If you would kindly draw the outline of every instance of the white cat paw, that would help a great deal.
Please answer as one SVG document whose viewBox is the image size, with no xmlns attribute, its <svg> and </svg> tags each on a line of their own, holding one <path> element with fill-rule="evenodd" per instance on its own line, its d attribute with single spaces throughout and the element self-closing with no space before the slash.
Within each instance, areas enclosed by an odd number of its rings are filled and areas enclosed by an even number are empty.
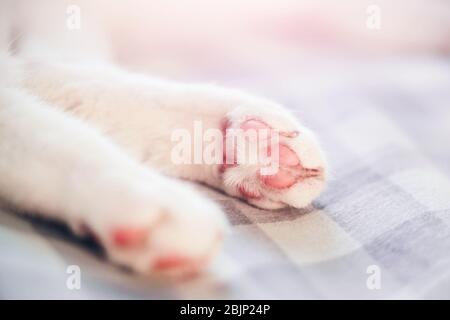
<svg viewBox="0 0 450 320">
<path fill-rule="evenodd" d="M 140 273 L 149 274 L 161 274 L 175 276 L 195 274 L 204 269 L 220 247 L 225 233 L 228 229 L 228 224 L 222 212 L 217 205 L 186 186 L 176 181 L 162 179 L 161 182 L 142 183 L 130 185 L 122 185 L 119 192 L 105 195 L 98 201 L 109 201 L 108 206 L 98 206 L 96 214 L 91 214 L 75 224 L 79 234 L 81 229 L 87 234 L 93 237 L 104 249 L 109 258 L 114 262 Z"/>
<path fill-rule="evenodd" d="M 228 114 L 224 120 L 222 128 L 225 137 L 224 150 L 224 164 L 218 169 L 222 178 L 224 191 L 229 194 L 240 198 L 255 206 L 267 209 L 276 209 L 288 206 L 299 208 L 309 205 L 321 192 L 325 185 L 327 165 L 322 150 L 312 132 L 298 123 L 287 111 L 276 105 L 266 105 L 256 108 L 243 106 L 235 109 Z M 263 153 L 272 158 L 270 165 L 261 162 L 259 157 L 257 162 L 249 159 L 250 150 L 248 146 L 243 147 L 238 144 L 229 143 L 229 139 L 236 139 L 231 129 L 240 129 L 241 134 L 245 135 L 244 141 L 257 144 L 256 149 L 259 153 L 263 148 Z M 256 139 L 246 134 L 253 130 L 256 134 Z M 267 141 L 265 145 L 262 141 Z"/>
</svg>

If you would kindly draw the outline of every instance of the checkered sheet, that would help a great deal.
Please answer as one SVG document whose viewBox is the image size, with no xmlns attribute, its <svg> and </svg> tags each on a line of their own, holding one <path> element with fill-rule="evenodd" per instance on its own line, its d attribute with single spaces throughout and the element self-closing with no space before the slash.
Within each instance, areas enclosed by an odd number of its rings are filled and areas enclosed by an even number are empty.
<svg viewBox="0 0 450 320">
<path fill-rule="evenodd" d="M 0 212 L 0 298 L 79 298 L 158 299 L 185 298 L 232 299 L 393 298 L 450 298 L 450 63 L 441 59 L 405 57 L 402 61 L 392 59 L 355 67 L 350 64 L 315 72 L 291 72 L 289 77 L 272 75 L 236 80 L 238 75 L 228 74 L 224 83 L 249 87 L 281 101 L 318 134 L 327 153 L 332 173 L 327 190 L 309 208 L 274 211 L 260 210 L 202 186 L 197 187 L 218 201 L 226 211 L 233 226 L 222 253 L 204 276 L 179 283 L 169 283 L 132 274 L 105 262 L 98 250 L 91 243 L 78 241 L 62 227 L 33 219 L 16 216 L 4 210 Z M 81 290 L 69 290 L 66 286 L 68 265 L 78 265 L 81 269 Z M 374 275 L 379 277 L 379 287 L 370 285 Z M 340 72 L 344 69 L 357 72 Z"/>
</svg>

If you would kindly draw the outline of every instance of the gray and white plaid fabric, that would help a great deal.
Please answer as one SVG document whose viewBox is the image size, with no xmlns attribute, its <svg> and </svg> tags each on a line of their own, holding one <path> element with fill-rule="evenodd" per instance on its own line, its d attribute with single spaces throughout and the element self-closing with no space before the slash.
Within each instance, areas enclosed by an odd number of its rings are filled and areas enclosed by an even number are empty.
<svg viewBox="0 0 450 320">
<path fill-rule="evenodd" d="M 272 76 L 257 78 L 273 79 L 267 83 L 257 83 L 257 89 L 284 102 L 307 124 L 317 132 L 328 155 L 332 171 L 328 189 L 311 207 L 301 210 L 288 209 L 274 212 L 260 210 L 203 187 L 198 187 L 216 199 L 224 207 L 233 225 L 232 233 L 227 239 L 224 250 L 207 274 L 199 278 L 170 284 L 129 273 L 105 262 L 90 245 L 77 240 L 59 227 L 37 220 L 17 216 L 4 211 L 0 212 L 0 298 L 73 298 L 164 299 L 199 298 L 250 299 L 355 298 L 359 299 L 382 298 L 450 298 L 450 64 L 444 60 L 409 58 L 408 62 L 386 61 L 358 68 L 359 74 L 345 77 L 338 71 L 327 70 L 310 75 L 294 76 L 276 82 Z M 81 290 L 69 290 L 66 285 L 68 265 L 78 265 L 81 269 Z M 380 276 L 379 289 L 367 285 L 371 266 L 376 266 Z M 246 86 L 238 81 L 231 82 L 235 85 Z M 258 82 L 246 79 L 246 84 Z"/>
</svg>

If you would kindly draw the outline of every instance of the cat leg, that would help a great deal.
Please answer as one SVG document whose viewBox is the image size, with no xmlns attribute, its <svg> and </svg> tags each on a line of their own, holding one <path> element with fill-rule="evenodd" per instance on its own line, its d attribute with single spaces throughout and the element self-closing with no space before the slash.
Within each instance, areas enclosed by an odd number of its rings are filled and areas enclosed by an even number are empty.
<svg viewBox="0 0 450 320">
<path fill-rule="evenodd" d="M 127 73 L 115 67 L 49 64 L 30 64 L 25 86 L 48 101 L 55 102 L 66 111 L 93 124 L 119 144 L 131 155 L 142 162 L 157 168 L 162 172 L 176 177 L 202 182 L 220 189 L 233 196 L 241 198 L 258 207 L 273 209 L 289 206 L 300 208 L 308 205 L 324 189 L 327 172 L 327 166 L 323 152 L 313 133 L 296 119 L 286 108 L 272 101 L 240 92 L 209 85 L 183 84 L 156 79 L 146 76 Z M 264 170 L 262 163 L 223 163 L 223 159 L 232 154 L 237 158 L 242 158 L 243 149 L 226 142 L 231 140 L 228 132 L 236 129 L 266 133 L 270 144 L 266 146 L 266 153 L 278 154 L 271 166 L 273 170 Z M 193 160 L 189 163 L 176 163 L 173 156 L 180 130 L 188 134 L 193 149 L 203 142 L 203 134 L 209 130 L 221 130 L 224 156 L 214 163 L 197 162 Z M 199 142 L 196 129 L 199 125 L 202 131 Z"/>
<path fill-rule="evenodd" d="M 18 89 L 2 88 L 0 94 L 0 198 L 17 209 L 66 223 L 78 235 L 91 235 L 101 244 L 112 261 L 142 273 L 150 273 L 160 271 L 171 273 L 195 272 L 203 268 L 217 250 L 227 224 L 221 211 L 216 205 L 180 181 L 165 177 L 137 163 L 100 133 L 79 120 L 52 108 L 34 97 Z"/>
</svg>

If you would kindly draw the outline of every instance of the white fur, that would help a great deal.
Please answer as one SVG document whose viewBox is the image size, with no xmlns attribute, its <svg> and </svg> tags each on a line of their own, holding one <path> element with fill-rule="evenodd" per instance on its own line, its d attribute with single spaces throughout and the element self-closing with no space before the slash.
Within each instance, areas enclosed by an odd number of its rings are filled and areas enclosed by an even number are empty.
<svg viewBox="0 0 450 320">
<path fill-rule="evenodd" d="M 0 66 L 4 70 L 1 81 L 5 88 L 0 91 L 0 197 L 17 208 L 66 222 L 77 233 L 81 234 L 86 226 L 98 236 L 111 259 L 141 272 L 149 271 L 151 263 L 159 256 L 181 253 L 186 256 L 201 257 L 209 253 L 218 235 L 225 231 L 227 224 L 221 211 L 214 203 L 194 191 L 187 185 L 166 176 L 203 182 L 237 197 L 236 184 L 250 180 L 255 173 L 244 166 L 228 170 L 223 177 L 219 172 L 219 164 L 207 165 L 174 165 L 170 158 L 172 146 L 171 133 L 178 128 L 192 129 L 194 121 L 201 121 L 205 128 L 220 128 L 225 117 L 237 125 L 245 116 L 257 116 L 278 130 L 302 132 L 300 136 L 285 142 L 298 153 L 305 166 L 326 168 L 325 160 L 313 133 L 304 127 L 283 107 L 273 102 L 237 91 L 209 85 L 183 84 L 130 73 L 109 62 L 103 40 L 98 52 L 94 54 L 96 41 L 83 39 L 82 44 L 89 44 L 87 54 L 80 45 L 75 52 L 67 49 L 68 41 L 56 41 L 41 51 L 39 38 L 42 28 L 34 32 L 31 27 L 23 38 L 20 52 L 13 57 L 4 49 L 0 56 Z M 325 182 L 321 179 L 301 182 L 288 190 L 278 191 L 261 190 L 266 200 L 249 200 L 253 205 L 271 209 L 286 206 L 305 207 L 322 191 Z M 110 231 L 119 226 L 145 226 L 149 228 L 148 245 L 138 250 L 120 250 L 111 243 Z M 250 183 L 249 189 L 259 187 Z"/>
</svg>

